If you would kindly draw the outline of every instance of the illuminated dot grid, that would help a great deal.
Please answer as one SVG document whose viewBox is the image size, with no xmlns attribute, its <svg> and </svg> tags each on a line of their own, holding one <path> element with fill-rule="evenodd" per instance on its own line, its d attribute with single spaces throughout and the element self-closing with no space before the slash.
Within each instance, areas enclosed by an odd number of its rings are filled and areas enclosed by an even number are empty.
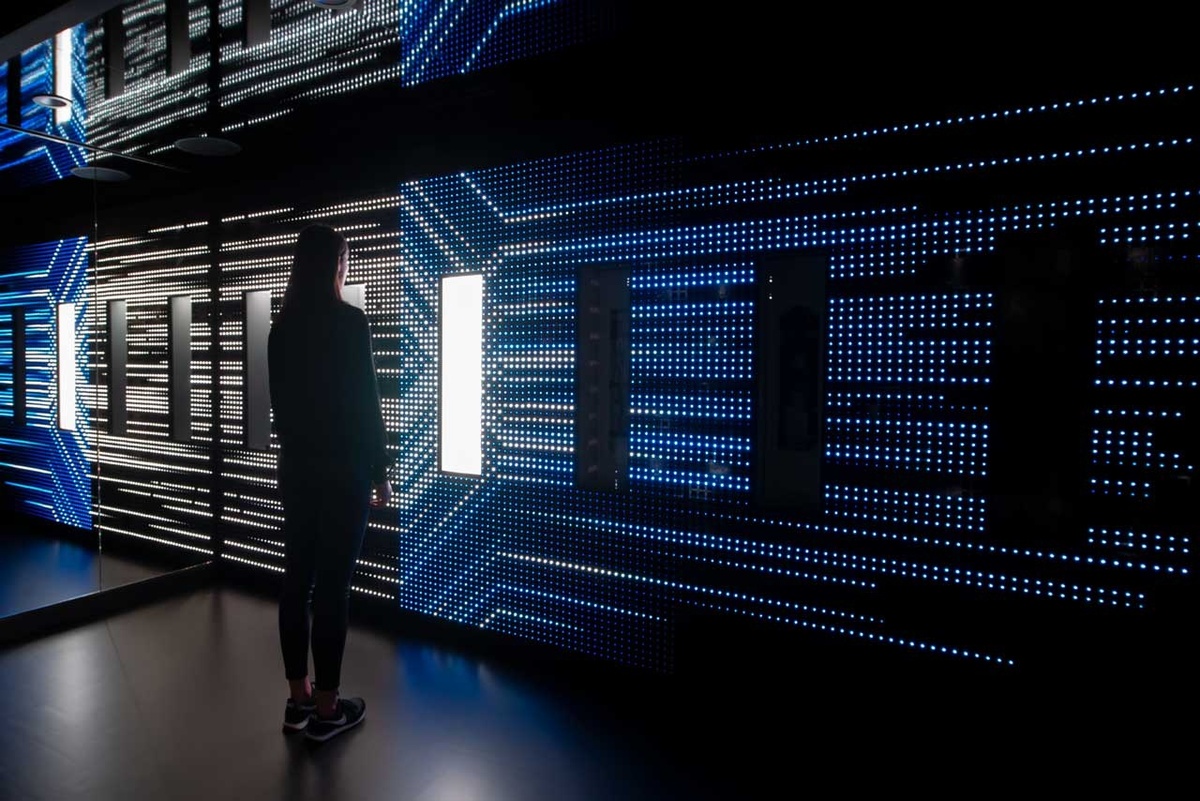
<svg viewBox="0 0 1200 801">
<path fill-rule="evenodd" d="M 208 274 L 210 258 L 203 222 L 192 222 L 166 233 L 102 239 L 96 250 L 96 313 L 91 319 L 91 334 L 98 344 L 92 366 L 99 378 L 90 411 L 97 429 L 98 485 L 95 517 L 101 538 L 113 536 L 159 546 L 177 553 L 211 555 L 214 519 L 212 506 L 211 433 L 214 421 L 211 399 L 212 364 L 210 353 Z M 168 309 L 170 296 L 187 295 L 192 301 L 190 410 L 193 439 L 187 443 L 170 440 Z M 107 303 L 118 298 L 127 302 L 127 434 L 120 436 L 109 433 L 107 366 Z"/>
<path fill-rule="evenodd" d="M 489 444 L 494 443 L 494 454 L 490 460 L 498 478 L 551 487 L 567 488 L 574 485 L 575 277 L 534 263 L 515 271 L 506 269 L 488 273 L 485 285 L 486 348 L 485 394 L 488 420 L 496 420 L 500 427 L 489 431 Z"/>
<path fill-rule="evenodd" d="M 139 84 L 151 84 L 158 76 L 165 76 L 167 65 L 166 0 L 136 0 L 121 7 L 121 12 L 125 37 L 125 78 L 127 90 L 136 89 Z"/>
<path fill-rule="evenodd" d="M 618 661 L 655 668 L 669 664 L 673 621 L 668 601 L 674 582 L 664 579 L 664 568 L 670 572 L 666 543 L 631 542 L 623 533 L 605 526 L 606 521 L 637 513 L 636 498 L 566 488 L 549 493 L 521 482 L 507 482 L 508 486 L 494 483 L 496 498 L 484 509 L 498 527 L 487 541 L 489 582 L 473 582 L 472 592 L 462 594 L 462 606 L 454 619 L 516 636 Z"/>
<path fill-rule="evenodd" d="M 1050 600 L 1130 608 L 1144 608 L 1146 597 L 1144 590 L 1082 585 L 1073 579 L 1068 581 L 1003 573 L 995 570 L 919 562 L 907 559 L 852 555 L 849 559 L 836 562 L 837 566 L 874 573 L 880 577 L 891 576 L 958 585 L 1012 594 L 1040 596 Z M 1102 563 L 1094 557 L 1042 548 L 1016 547 L 948 538 L 953 532 L 942 532 L 942 536 L 903 533 L 894 528 L 863 529 L 825 523 L 809 523 L 787 518 L 736 514 L 712 511 L 700 514 L 722 525 L 734 524 L 742 530 L 749 526 L 758 527 L 766 534 L 777 536 L 779 531 L 790 528 L 836 541 L 851 538 L 929 546 L 939 550 L 994 555 L 1012 555 L 1027 561 L 1048 562 L 1080 566 Z M 823 552 L 767 541 L 748 541 L 744 537 L 691 534 L 688 539 L 693 546 L 783 559 L 820 562 L 825 554 L 840 555 L 841 551 Z"/>
<path fill-rule="evenodd" d="M 1136 209 L 1162 211 L 1193 193 L 1188 189 L 1122 196 L 1043 200 L 1014 207 L 955 212 L 914 222 L 903 208 L 898 216 L 882 215 L 880 223 L 894 222 L 879 228 L 879 235 L 865 237 L 872 247 L 832 255 L 831 278 L 872 278 L 919 274 L 929 259 L 992 249 L 998 234 L 1047 227 L 1077 219 L 1124 215 Z M 1093 116 L 1093 130 L 1102 131 L 1124 115 L 1146 113 L 1147 109 L 1170 108 L 1177 111 L 1180 104 L 1192 102 L 1194 87 L 1187 84 L 1134 93 L 1094 97 L 916 123 L 910 123 L 786 143 L 777 143 L 724 153 L 698 155 L 695 160 L 743 158 L 791 148 L 821 148 L 835 163 L 839 145 L 862 148 L 855 140 L 870 137 L 911 134 L 923 129 L 944 128 L 947 134 L 959 128 L 964 136 L 997 122 L 1067 113 L 1078 115 L 1083 107 Z M 1194 147 L 1193 139 L 1169 137 L 1160 139 L 1124 140 L 1116 145 L 1106 138 L 1103 145 L 1033 153 L 1015 153 L 996 158 L 852 174 L 849 178 L 826 179 L 821 183 L 839 192 L 863 181 L 927 179 L 962 182 L 962 171 L 1033 168 L 1040 172 L 1065 168 L 1080 159 L 1119 159 L 1164 148 L 1177 149 Z M 1100 244 L 1186 241 L 1195 225 L 1192 219 L 1168 220 L 1100 228 Z M 1111 168 L 1096 166 L 1092 169 L 1121 169 L 1114 164 Z"/>
<path fill-rule="evenodd" d="M 1114 550 L 1124 554 L 1132 552 L 1138 557 L 1137 566 L 1144 570 L 1189 575 L 1192 549 L 1191 537 L 1187 535 L 1153 534 L 1093 527 L 1089 529 L 1088 543 L 1101 548 Z M 1155 557 L 1152 561 L 1144 561 L 1149 557 Z M 1126 564 L 1134 565 L 1125 557 Z"/>
<path fill-rule="evenodd" d="M 995 302 L 987 293 L 964 293 L 884 297 L 836 297 L 830 299 L 828 380 L 832 382 L 868 382 L 967 385 L 987 384 L 993 344 L 991 337 L 992 321 L 986 317 Z"/>
<path fill-rule="evenodd" d="M 222 133 L 282 117 L 315 98 L 338 95 L 390 81 L 409 86 L 588 41 L 604 29 L 596 0 L 493 0 L 482 5 L 402 0 L 367 2 L 348 12 L 332 12 L 303 0 L 271 0 L 271 40 L 248 48 L 241 43 L 242 0 L 222 0 L 217 15 L 223 34 L 221 83 Z M 88 33 L 89 101 L 95 112 L 90 133 L 96 144 L 130 152 L 162 152 L 189 121 L 202 120 L 208 103 L 209 53 L 198 51 L 210 28 L 206 0 L 188 1 L 188 24 L 194 52 L 186 70 L 167 77 L 166 0 L 137 0 L 122 9 L 126 31 L 126 90 L 117 98 L 104 98 L 102 63 L 103 20 L 91 23 Z"/>
<path fill-rule="evenodd" d="M 495 0 L 468 7 L 444 0 L 440 2 L 422 3 L 421 14 L 405 15 L 402 19 L 402 38 L 406 55 L 404 81 L 408 85 L 456 73 L 464 73 L 564 48 L 589 39 L 598 32 L 601 20 L 597 13 L 600 4 L 589 0 Z M 410 20 L 418 25 L 405 25 Z M 418 4 L 406 3 L 409 8 Z"/>
<path fill-rule="evenodd" d="M 857 141 L 869 138 L 911 134 L 941 128 L 953 128 L 977 126 L 1003 120 L 1051 115 L 1061 111 L 1070 111 L 1076 113 L 1080 110 L 1113 107 L 1120 104 L 1126 107 L 1152 105 L 1155 101 L 1186 96 L 1196 89 L 1191 85 L 1178 85 L 1143 91 L 1101 95 L 1036 105 L 1018 106 L 1000 110 L 974 114 L 959 115 L 940 119 L 902 123 L 782 143 L 775 143 L 729 151 L 705 154 L 699 158 L 703 160 L 727 159 L 747 155 Z"/>
<path fill-rule="evenodd" d="M 559 190 L 553 175 L 523 176 L 521 181 L 500 179 L 494 174 L 472 174 L 422 181 L 422 192 L 410 184 L 402 188 L 403 193 L 425 202 L 402 204 L 406 247 L 413 259 L 452 272 L 491 250 L 504 267 L 489 275 L 487 316 L 499 320 L 494 333 L 498 341 L 486 347 L 504 360 L 515 350 L 520 367 L 531 367 L 527 352 L 541 345 L 552 352 L 537 351 L 537 373 L 523 372 L 496 392 L 502 420 L 535 411 L 547 432 L 571 431 L 573 409 L 563 407 L 572 401 L 571 364 L 564 364 L 556 352 L 572 341 L 573 316 L 574 265 L 592 259 L 599 261 L 638 260 L 637 246 L 652 248 L 656 244 L 651 237 L 623 239 L 629 250 L 560 246 L 554 241 L 540 247 L 487 243 L 496 241 L 497 221 L 529 225 L 536 230 L 522 233 L 540 244 L 549 236 L 560 235 L 562 227 L 583 237 L 596 237 L 595 226 L 554 209 L 548 213 L 526 210 L 519 216 L 504 212 L 515 204 L 498 200 L 505 185 L 527 185 L 535 177 Z M 599 622 L 583 627 L 587 636 L 579 635 L 578 609 L 590 608 L 587 601 L 569 608 L 560 603 L 556 614 L 545 608 L 512 615 L 511 603 L 505 613 L 487 614 L 485 624 L 521 636 L 562 644 L 575 640 L 575 648 L 629 661 L 643 662 L 647 655 L 636 653 L 615 654 L 606 643 L 609 630 Z M 514 561 L 537 566 L 537 571 L 521 570 L 522 586 L 551 584 L 556 590 L 546 590 L 538 597 L 561 599 L 561 583 L 571 581 L 575 591 L 570 597 L 583 599 L 598 589 L 579 578 L 618 577 L 627 581 L 638 575 L 614 567 L 594 568 L 596 557 L 590 561 L 541 556 L 519 557 L 516 550 L 508 560 L 487 559 L 515 570 Z M 503 491 L 528 496 L 531 482 L 564 487 L 554 490 L 553 497 L 586 498 L 590 506 L 598 502 L 596 494 L 582 495 L 568 486 L 572 463 L 552 454 L 540 459 L 511 460 L 517 465 L 511 472 L 496 477 L 513 485 Z M 513 514 L 492 526 L 495 539 L 529 541 L 528 549 L 544 554 L 551 548 L 539 508 L 551 496 L 543 493 L 538 500 L 513 505 Z M 635 273 L 631 284 L 639 290 L 681 291 L 681 287 L 671 287 L 671 276 L 685 276 L 685 269 L 664 268 L 655 272 Z M 620 511 L 635 518 L 670 516 L 664 509 L 647 508 L 632 495 Z M 695 439 L 688 445 L 737 442 L 739 436 L 730 437 L 727 424 L 724 438 Z M 620 553 L 620 558 L 650 557 L 644 543 Z M 712 409 L 712 400 L 702 399 L 691 403 L 697 411 Z M 657 554 L 660 573 L 672 560 L 669 554 Z M 508 400 L 517 391 L 511 387 L 523 387 L 524 401 Z M 599 527 L 590 520 L 586 536 L 594 538 Z M 573 547 L 571 538 L 552 544 L 560 549 Z M 650 308 L 645 318 L 651 322 L 659 310 Z M 678 548 L 678 541 L 663 540 L 667 548 Z M 543 434 L 542 441 L 553 446 L 553 438 Z M 703 315 L 697 315 L 693 325 L 702 325 Z M 496 583 L 507 587 L 513 583 L 508 579 Z M 547 622 L 555 619 L 565 625 L 553 626 Z M 686 408 L 688 399 L 681 399 L 679 408 Z M 747 309 L 743 314 L 749 319 L 753 310 Z M 556 227 L 546 231 L 550 219 Z M 536 437 L 524 437 L 525 445 Z M 700 281 L 709 286 L 720 282 Z M 465 232 L 477 235 L 467 240 Z M 569 253 L 565 261 L 556 257 Z M 745 302 L 735 298 L 729 304 Z"/>
<path fill-rule="evenodd" d="M 20 56 L 21 74 L 21 127 L 25 129 L 50 132 L 53 128 L 53 114 L 51 110 L 32 102 L 32 96 L 39 94 L 54 92 L 53 56 L 54 52 L 53 38 L 26 49 Z"/>
<path fill-rule="evenodd" d="M 825 421 L 825 455 L 827 464 L 961 477 L 985 477 L 987 468 L 988 426 L 984 404 L 950 404 L 941 395 L 927 392 L 854 392 L 841 389 L 848 386 L 977 387 L 990 383 L 993 297 L 985 293 L 938 294 L 916 296 L 838 297 L 830 298 L 826 374 L 829 390 Z M 966 530 L 981 530 L 978 521 Z"/>
<path fill-rule="evenodd" d="M 92 112 L 88 125 L 90 141 L 100 146 L 125 152 L 152 155 L 168 150 L 175 139 L 192 133 L 188 125 L 201 120 L 207 109 L 210 55 L 202 41 L 208 30 L 207 0 L 188 0 L 188 26 L 192 52 L 187 68 L 173 75 L 167 75 L 166 0 L 136 0 L 125 5 L 121 10 L 126 39 L 125 52 L 126 66 L 124 91 L 115 97 L 106 98 L 103 57 L 104 19 L 99 17 L 87 26 L 87 94 Z"/>
<path fill-rule="evenodd" d="M 340 94 L 395 78 L 399 75 L 397 43 L 397 2 L 370 3 L 350 12 L 336 13 L 301 0 L 272 0 L 270 41 L 247 48 L 242 42 L 243 17 L 241 0 L 222 0 L 219 12 L 220 23 L 226 34 L 221 49 L 221 108 L 237 111 L 236 118 L 222 125 L 226 132 L 288 114 L 298 103 L 322 96 Z"/>
<path fill-rule="evenodd" d="M 73 238 L 0 250 L 0 316 L 0 432 L 0 478 L 9 489 L 17 506 L 13 511 L 83 529 L 91 528 L 91 469 L 88 452 L 92 431 L 84 410 L 89 378 L 86 371 L 93 344 L 83 323 L 91 307 L 86 286 L 88 255 L 86 238 Z M 76 375 L 77 399 L 76 430 L 65 431 L 58 429 L 56 307 L 60 303 L 76 303 Z M 14 308 L 25 308 L 26 384 L 26 425 L 11 427 L 14 409 L 12 386 L 14 358 L 11 321 Z"/>
<path fill-rule="evenodd" d="M 225 133 L 284 116 L 312 99 L 343 94 L 389 81 L 411 86 L 455 74 L 469 72 L 587 41 L 601 30 L 596 0 L 495 0 L 470 4 L 436 0 L 389 0 L 366 3 L 346 12 L 334 12 L 301 0 L 272 0 L 270 41 L 246 48 L 237 36 L 227 36 L 221 48 L 221 107 L 237 111 L 236 118 L 222 124 Z M 240 32 L 243 24 L 241 0 L 222 0 L 218 15 L 223 31 Z"/>
<path fill-rule="evenodd" d="M 61 125 L 55 123 L 53 111 L 34 103 L 32 99 L 35 95 L 55 92 L 54 71 L 54 38 L 44 41 L 24 51 L 20 57 L 21 88 L 20 97 L 21 112 L 20 127 L 78 141 L 85 141 L 88 105 L 83 87 L 83 59 L 84 25 L 72 28 L 72 94 L 75 102 L 70 119 Z M 10 131 L 0 131 L 0 148 L 10 148 L 0 166 L 0 175 L 5 183 L 19 188 L 69 177 L 71 168 L 85 163 L 87 153 L 81 148 L 64 144 L 56 144 Z M 4 89 L 0 91 L 1 109 L 7 109 L 7 79 L 8 63 L 5 62 L 0 78 L 4 80 Z"/>
<path fill-rule="evenodd" d="M 1195 205 L 1189 192 L 1173 187 L 1149 195 L 1084 196 L 1063 185 L 1064 196 L 983 211 L 928 214 L 912 204 L 887 209 L 899 225 L 874 213 L 867 176 L 882 180 L 948 174 L 958 181 L 985 180 L 989 170 L 907 168 L 807 186 L 836 189 L 840 206 L 860 204 L 859 218 L 809 212 L 762 218 L 755 201 L 715 198 L 702 208 L 678 201 L 692 195 L 680 161 L 660 165 L 648 181 L 613 150 L 405 184 L 395 201 L 400 227 L 397 306 L 400 349 L 405 355 L 394 431 L 401 446 L 397 592 L 402 606 L 639 664 L 670 662 L 670 645 L 663 640 L 677 603 L 706 605 L 724 613 L 794 621 L 801 617 L 779 611 L 794 599 L 731 592 L 743 572 L 786 571 L 844 577 L 870 602 L 873 586 L 887 582 L 962 586 L 988 592 L 1039 597 L 1048 603 L 1141 607 L 1154 583 L 1110 587 L 1116 567 L 1133 577 L 1158 573 L 1128 559 L 993 542 L 967 525 L 973 512 L 961 511 L 961 525 L 934 526 L 915 511 L 905 524 L 863 519 L 854 525 L 729 511 L 730 501 L 701 501 L 694 512 L 642 496 L 602 496 L 557 484 L 556 429 L 573 421 L 573 388 L 561 359 L 521 357 L 531 380 L 504 384 L 503 355 L 528 343 L 572 342 L 574 271 L 580 264 L 662 264 L 664 260 L 753 260 L 757 253 L 819 245 L 831 254 L 831 279 L 897 275 L 887 241 L 922 226 L 933 254 L 956 252 L 964 244 L 988 248 L 999 233 L 1048 227 L 1077 216 L 1154 217 L 1166 225 Z M 947 292 L 844 296 L 834 283 L 830 320 L 861 326 L 831 335 L 829 409 L 845 420 L 857 420 L 860 441 L 878 441 L 880 418 L 899 431 L 926 430 L 916 423 L 987 424 L 987 407 L 947 400 L 944 392 L 982 389 L 991 373 L 987 334 L 968 325 L 991 320 L 990 295 Z M 443 476 L 436 472 L 436 298 L 441 275 L 482 269 L 485 274 L 485 459 L 482 479 Z M 971 639 L 971 632 L 943 630 L 941 643 L 921 643 L 845 617 L 833 633 L 1008 664 L 1011 658 L 951 642 Z M 546 452 L 500 476 L 510 410 L 548 412 L 522 439 Z M 1136 159 L 1157 148 L 1088 148 L 986 162 L 997 173 L 1086 154 L 1101 174 L 1108 154 Z M 1136 409 L 1114 396 L 1096 405 L 1105 426 L 1178 419 L 1178 408 L 1156 400 Z M 986 470 L 986 453 L 954 437 L 937 441 L 935 464 Z M 1097 387 L 1188 390 L 1190 380 L 1171 373 L 1149 378 L 1102 372 Z M 676 578 L 692 562 L 718 570 L 702 583 Z M 1106 570 L 1062 581 L 1053 571 L 1060 566 Z M 854 554 L 838 542 L 877 542 L 880 554 Z M 1163 141 L 1161 157 L 1178 156 L 1188 143 Z M 583 520 L 546 522 L 555 505 Z M 871 219 L 868 225 L 831 229 L 830 221 Z M 837 482 L 861 496 L 878 488 L 865 479 L 860 486 Z M 902 339 L 888 325 L 919 320 Z M 546 197 L 546 204 L 513 201 L 522 193 Z M 1001 572 L 986 560 L 994 555 L 1010 556 Z M 862 416 L 873 394 L 881 411 Z M 714 526 L 730 530 L 728 538 L 705 533 Z M 926 556 L 896 557 L 887 546 Z M 854 274 L 837 272 L 854 255 Z M 737 438 L 736 429 L 705 435 Z M 269 566 L 260 556 L 242 558 Z"/>
<path fill-rule="evenodd" d="M 574 523 L 564 530 L 533 516 L 559 497 L 569 510 L 581 493 L 573 487 L 574 389 L 575 267 L 503 249 L 505 231 L 487 198 L 465 175 L 400 186 L 400 224 L 405 292 L 399 329 L 410 332 L 422 354 L 410 384 L 411 428 L 406 436 L 423 463 L 400 507 L 400 605 L 410 609 L 627 662 L 663 666 L 669 655 L 669 623 L 663 595 L 647 585 L 631 586 L 626 576 L 631 566 L 652 565 L 660 572 L 666 557 L 605 540 Z M 484 354 L 484 476 L 480 480 L 436 473 L 437 290 L 442 275 L 481 269 L 485 273 Z M 591 505 L 633 511 L 637 504 L 587 493 Z M 548 575 L 544 558 L 571 552 L 580 557 Z M 476 206 L 465 210 L 457 197 L 464 191 Z"/>
<path fill-rule="evenodd" d="M 825 509 L 829 515 L 889 524 L 956 529 L 977 532 L 983 532 L 986 518 L 986 499 L 961 495 L 948 495 L 874 487 L 862 487 L 827 484 L 824 489 Z"/>
<path fill-rule="evenodd" d="M 488 286 L 503 287 L 504 299 L 488 294 L 511 315 L 512 298 L 525 276 L 525 317 L 554 320 L 570 296 L 571 264 L 616 262 L 704 253 L 741 253 L 797 242 L 831 248 L 831 277 L 860 277 L 838 267 L 852 262 L 861 275 L 891 275 L 886 241 L 922 234 L 932 246 L 910 262 L 925 267 L 931 256 L 992 247 L 997 234 L 1049 226 L 1071 217 L 1127 214 L 1133 211 L 1175 213 L 1189 192 L 1043 200 L 1013 207 L 913 219 L 915 207 L 899 206 L 889 213 L 910 218 L 903 225 L 882 221 L 873 227 L 807 241 L 798 232 L 801 217 L 654 228 L 655 221 L 624 233 L 606 230 L 599 217 L 626 221 L 649 206 L 667 214 L 703 194 L 682 186 L 656 189 L 623 185 L 602 154 L 591 153 L 510 168 L 421 181 L 426 198 L 460 233 L 479 233 L 474 245 L 494 234 L 496 220 L 512 227 L 508 240 L 494 247 L 509 276 Z M 990 380 L 993 299 L 986 293 L 937 293 L 911 296 L 855 298 L 835 297 L 831 325 L 846 327 L 834 333 L 830 359 L 831 401 L 849 403 L 843 424 L 868 441 L 881 438 L 880 430 L 933 432 L 926 463 L 965 476 L 986 476 L 987 407 L 983 402 L 948 402 L 937 389 L 982 390 Z M 1077 585 L 1031 575 L 1004 575 L 943 565 L 881 560 L 889 574 L 1083 603 L 1139 606 L 1145 594 L 1132 589 Z M 896 491 L 890 509 L 910 508 L 902 523 L 980 536 L 986 512 L 982 498 Z M 890 532 L 855 529 L 860 535 L 921 544 L 937 550 L 1013 554 L 1031 565 L 1048 562 L 1087 564 L 1087 556 L 948 537 Z M 428 225 L 411 233 L 429 245 L 418 257 L 438 252 L 436 258 L 452 264 L 460 249 L 448 235 L 437 243 Z M 879 404 L 885 424 L 860 412 L 871 396 L 891 395 Z M 547 360 L 543 375 L 559 386 L 566 373 L 558 362 Z M 936 520 L 914 508 L 921 502 L 943 507 Z M 544 326 L 534 329 L 546 341 L 565 331 Z M 996 167 L 1042 161 L 1033 158 L 997 161 Z M 844 490 L 861 497 L 880 488 L 863 486 Z M 527 325 L 511 329 L 515 338 L 532 338 Z M 492 349 L 521 347 L 504 337 Z M 818 526 L 813 532 L 849 531 L 843 527 Z M 908 392 L 884 390 L 881 385 L 904 385 Z M 543 204 L 525 202 L 526 195 L 543 199 Z M 547 264 L 560 265 L 557 281 Z M 550 426 L 570 423 L 558 416 Z M 539 466 L 525 463 L 526 475 Z M 547 469 L 541 480 L 554 480 Z M 909 173 L 943 172 L 937 168 Z M 758 520 L 769 531 L 772 522 Z"/>
<path fill-rule="evenodd" d="M 752 262 L 671 264 L 635 267 L 631 275 L 629 462 L 629 484 L 634 490 L 669 496 L 710 500 L 746 497 L 751 489 L 754 385 L 754 272 Z"/>
<path fill-rule="evenodd" d="M 1178 521 L 1167 520 L 1157 507 L 1146 503 L 1158 499 L 1165 484 L 1194 471 L 1194 455 L 1187 450 L 1191 440 L 1180 433 L 1194 423 L 1197 364 L 1200 359 L 1200 294 L 1157 292 L 1103 298 L 1097 303 L 1094 354 L 1094 399 L 1089 490 L 1095 496 L 1116 500 L 1118 513 L 1131 502 L 1139 531 L 1090 527 L 1088 542 L 1110 562 L 1134 564 L 1153 573 L 1188 575 L 1192 540 Z M 1178 251 L 1165 250 L 1164 255 L 1180 255 Z"/>
</svg>

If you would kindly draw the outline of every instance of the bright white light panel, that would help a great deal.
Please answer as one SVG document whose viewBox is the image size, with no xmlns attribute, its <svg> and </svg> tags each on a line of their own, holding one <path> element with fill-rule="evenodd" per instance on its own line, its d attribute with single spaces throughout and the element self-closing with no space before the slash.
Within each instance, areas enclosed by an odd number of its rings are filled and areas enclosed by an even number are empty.
<svg viewBox="0 0 1200 801">
<path fill-rule="evenodd" d="M 76 357 L 77 350 L 76 333 L 76 305 L 72 303 L 61 303 L 56 306 L 55 346 L 56 352 L 56 396 L 57 420 L 58 428 L 65 431 L 74 431 L 76 427 L 77 382 L 76 377 L 77 370 Z"/>
<path fill-rule="evenodd" d="M 481 474 L 482 442 L 482 352 L 483 276 L 479 274 L 449 275 L 442 279 L 439 318 L 440 351 L 439 356 L 439 463 L 442 471 L 477 476 Z"/>
</svg>

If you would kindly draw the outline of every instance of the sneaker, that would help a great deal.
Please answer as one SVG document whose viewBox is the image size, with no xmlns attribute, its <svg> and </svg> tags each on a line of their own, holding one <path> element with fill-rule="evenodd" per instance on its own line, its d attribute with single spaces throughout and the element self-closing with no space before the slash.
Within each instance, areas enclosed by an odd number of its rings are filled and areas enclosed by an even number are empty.
<svg viewBox="0 0 1200 801">
<path fill-rule="evenodd" d="M 298 703 L 289 697 L 286 701 L 283 728 L 284 732 L 292 732 L 304 730 L 308 725 L 310 717 L 314 715 L 316 710 L 315 698 L 311 696 L 307 702 Z"/>
<path fill-rule="evenodd" d="M 362 722 L 365 716 L 365 703 L 362 698 L 340 698 L 337 703 L 338 717 L 331 719 L 322 718 L 314 712 L 309 720 L 306 732 L 306 737 L 311 740 L 323 742 L 342 732 L 355 726 Z"/>
</svg>

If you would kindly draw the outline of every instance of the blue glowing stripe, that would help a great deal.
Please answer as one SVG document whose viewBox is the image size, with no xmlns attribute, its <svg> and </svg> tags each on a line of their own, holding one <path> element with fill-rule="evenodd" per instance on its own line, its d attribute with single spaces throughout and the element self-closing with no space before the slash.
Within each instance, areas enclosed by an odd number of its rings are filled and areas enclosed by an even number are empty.
<svg viewBox="0 0 1200 801">
<path fill-rule="evenodd" d="M 450 75 L 469 72 L 570 46 L 584 41 L 595 32 L 596 4 L 587 0 L 486 0 L 469 4 L 460 0 L 408 0 L 400 3 L 399 34 L 401 49 L 401 79 L 404 85 L 412 85 Z"/>
</svg>

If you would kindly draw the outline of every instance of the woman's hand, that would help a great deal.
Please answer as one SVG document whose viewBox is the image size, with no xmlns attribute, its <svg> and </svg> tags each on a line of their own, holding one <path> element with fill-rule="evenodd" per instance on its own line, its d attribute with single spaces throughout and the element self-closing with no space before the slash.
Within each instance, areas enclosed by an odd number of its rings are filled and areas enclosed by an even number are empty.
<svg viewBox="0 0 1200 801">
<path fill-rule="evenodd" d="M 390 502 L 392 495 L 392 490 L 390 481 L 384 480 L 382 483 L 372 483 L 372 497 L 370 503 L 372 507 L 377 508 L 385 506 Z"/>
</svg>

